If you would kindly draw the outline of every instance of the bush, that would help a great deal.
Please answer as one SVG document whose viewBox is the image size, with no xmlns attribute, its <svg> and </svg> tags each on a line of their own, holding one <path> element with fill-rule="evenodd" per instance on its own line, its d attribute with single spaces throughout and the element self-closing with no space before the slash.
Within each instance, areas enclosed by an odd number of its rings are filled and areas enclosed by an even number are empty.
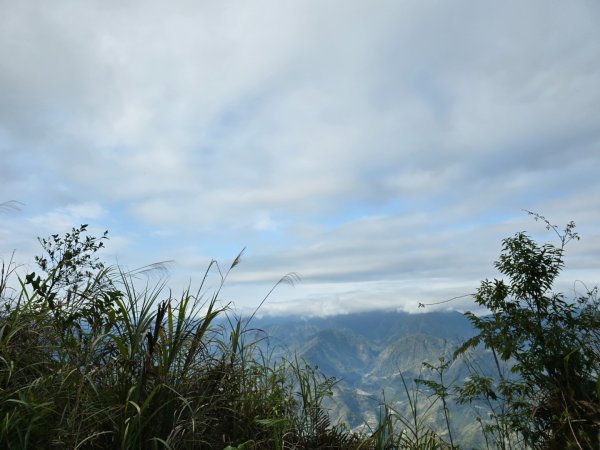
<svg viewBox="0 0 600 450">
<path fill-rule="evenodd" d="M 484 280 L 475 296 L 475 302 L 488 310 L 491 314 L 481 317 L 471 313 L 466 314 L 480 333 L 464 344 L 458 353 L 481 344 L 492 351 L 495 359 L 510 363 L 518 378 L 505 378 L 499 370 L 500 381 L 493 390 L 489 379 L 474 377 L 461 391 L 463 401 L 470 401 L 474 398 L 503 399 L 508 407 L 496 423 L 496 429 L 507 441 L 515 433 L 521 436 L 525 444 L 533 448 L 563 449 L 576 448 L 599 449 L 600 413 L 599 393 L 600 381 L 600 317 L 596 288 L 571 301 L 566 299 L 563 294 L 552 292 L 552 287 L 564 266 L 564 254 L 567 243 L 580 237 L 574 232 L 575 224 L 571 221 L 562 232 L 540 215 L 532 214 L 558 235 L 560 245 L 545 244 L 540 246 L 523 231 L 503 241 L 502 253 L 495 266 L 508 280 Z"/>
</svg>

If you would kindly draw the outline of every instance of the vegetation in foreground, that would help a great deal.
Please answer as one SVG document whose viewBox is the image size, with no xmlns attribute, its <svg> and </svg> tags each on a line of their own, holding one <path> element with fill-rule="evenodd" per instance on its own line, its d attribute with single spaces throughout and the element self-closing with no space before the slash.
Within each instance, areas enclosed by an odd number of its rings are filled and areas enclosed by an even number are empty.
<svg viewBox="0 0 600 450">
<path fill-rule="evenodd" d="M 474 300 L 491 312 L 487 317 L 468 315 L 479 333 L 457 350 L 457 357 L 482 344 L 492 351 L 498 363 L 498 375 L 483 374 L 473 365 L 471 377 L 461 386 L 448 386 L 443 376 L 449 361 L 427 367 L 435 377 L 422 380 L 416 385 L 440 404 L 446 430 L 432 430 L 427 419 L 431 402 L 422 407 L 404 382 L 409 400 L 408 409 L 401 412 L 383 403 L 378 425 L 367 434 L 352 433 L 342 424 L 331 424 L 323 402 L 336 382 L 296 359 L 276 359 L 261 352 L 256 342 L 249 339 L 249 322 L 236 319 L 218 298 L 229 271 L 239 263 L 239 255 L 224 273 L 216 262 L 211 262 L 197 291 L 186 290 L 175 298 L 161 281 L 152 283 L 143 271 L 131 272 L 105 266 L 96 255 L 107 237 L 92 238 L 84 225 L 61 237 L 56 235 L 40 240 L 45 253 L 36 259 L 40 271 L 20 278 L 12 259 L 1 264 L 0 282 L 0 446 L 4 448 L 239 449 L 458 449 L 453 437 L 451 405 L 455 402 L 473 404 L 486 448 L 579 449 L 600 448 L 600 316 L 595 288 L 572 301 L 550 291 L 563 266 L 564 246 L 576 236 L 570 223 L 563 233 L 546 221 L 547 226 L 559 234 L 560 246 L 538 245 L 523 232 L 505 240 L 497 267 L 508 280 L 483 281 Z M 211 272 L 219 276 L 219 286 L 208 294 L 204 283 Z M 500 362 L 510 360 L 515 376 L 505 376 Z"/>
</svg>

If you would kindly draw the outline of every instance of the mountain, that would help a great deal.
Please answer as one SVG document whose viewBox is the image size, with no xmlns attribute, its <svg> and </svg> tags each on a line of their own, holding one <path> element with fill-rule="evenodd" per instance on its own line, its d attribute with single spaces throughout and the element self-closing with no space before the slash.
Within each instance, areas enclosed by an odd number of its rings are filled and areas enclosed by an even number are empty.
<svg viewBox="0 0 600 450">
<path fill-rule="evenodd" d="M 474 331 L 471 324 L 463 314 L 456 312 L 435 312 L 416 314 L 384 310 L 372 311 L 324 317 L 301 317 L 297 316 L 267 317 L 256 319 L 252 322 L 252 328 L 265 330 L 274 344 L 295 347 L 320 331 L 329 330 L 345 331 L 364 338 L 376 346 L 385 346 L 402 337 L 419 333 L 430 334 L 450 342 L 461 341 L 473 335 Z"/>
<path fill-rule="evenodd" d="M 452 360 L 452 353 L 462 342 L 475 334 L 474 328 L 463 314 L 456 312 L 436 312 L 415 314 L 393 311 L 371 311 L 319 318 L 287 317 L 266 317 L 254 320 L 251 325 L 258 335 L 267 336 L 261 343 L 280 355 L 295 355 L 328 377 L 333 376 L 339 381 L 334 388 L 333 396 L 328 405 L 333 422 L 342 422 L 353 428 L 361 428 L 366 424 L 372 428 L 376 426 L 383 395 L 386 402 L 408 415 L 407 391 L 413 393 L 417 387 L 414 382 L 415 378 L 435 379 L 435 373 L 423 367 L 423 361 L 433 365 Z M 472 445 L 474 415 L 469 406 L 453 405 L 455 412 L 454 422 L 459 429 L 457 434 Z M 466 379 L 470 373 L 467 365 L 461 360 L 450 363 L 444 374 L 445 383 L 456 384 Z M 471 356 L 473 363 L 489 373 L 494 373 L 493 357 L 482 348 Z M 441 415 L 435 408 L 431 411 L 433 423 L 439 423 L 440 430 L 444 429 Z"/>
<path fill-rule="evenodd" d="M 391 377 L 401 372 L 406 373 L 408 372 L 418 374 L 421 369 L 424 361 L 434 365 L 440 356 L 448 356 L 449 350 L 449 345 L 446 340 L 434 335 L 420 332 L 401 337 L 389 344 L 384 350 L 380 352 L 373 364 L 373 368 L 368 375 L 382 378 Z"/>
<path fill-rule="evenodd" d="M 297 349 L 299 355 L 326 374 L 347 380 L 358 381 L 364 373 L 365 367 L 369 366 L 377 354 L 372 345 L 362 336 L 347 330 L 325 329 L 318 332 L 303 345 Z"/>
<path fill-rule="evenodd" d="M 352 384 L 359 383 L 363 377 L 389 378 L 401 371 L 419 372 L 424 361 L 435 363 L 440 356 L 449 355 L 461 342 L 474 335 L 474 329 L 466 317 L 458 312 L 437 312 L 418 314 L 390 311 L 373 311 L 320 318 L 306 318 L 290 316 L 255 319 L 251 327 L 264 337 L 263 345 L 268 345 L 278 353 L 296 354 L 329 376 L 334 376 Z"/>
</svg>

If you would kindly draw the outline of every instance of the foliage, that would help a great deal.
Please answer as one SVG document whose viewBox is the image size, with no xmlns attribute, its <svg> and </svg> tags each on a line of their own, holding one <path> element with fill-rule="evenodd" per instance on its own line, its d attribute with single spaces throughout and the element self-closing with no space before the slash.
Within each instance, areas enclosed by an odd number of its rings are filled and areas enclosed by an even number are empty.
<svg viewBox="0 0 600 450">
<path fill-rule="evenodd" d="M 455 448 L 450 421 L 449 401 L 450 395 L 450 387 L 443 378 L 446 371 L 451 364 L 451 361 L 446 361 L 443 356 L 439 358 L 439 364 L 435 365 L 426 362 L 422 363 L 424 367 L 432 371 L 437 375 L 437 379 L 433 380 L 421 378 L 416 380 L 417 384 L 423 385 L 431 390 L 431 396 L 440 400 L 442 404 L 442 408 L 450 445 L 450 448 Z"/>
<path fill-rule="evenodd" d="M 483 316 L 467 313 L 479 333 L 460 348 L 458 354 L 480 344 L 491 350 L 496 360 L 511 362 L 513 371 L 519 378 L 507 378 L 500 373 L 500 382 L 495 386 L 485 377 L 473 377 L 459 392 L 464 402 L 476 398 L 494 401 L 501 397 L 507 407 L 496 419 L 495 431 L 505 435 L 516 432 L 533 448 L 599 448 L 600 407 L 597 388 L 598 375 L 600 371 L 600 353 L 597 345 L 600 331 L 600 317 L 595 289 L 570 302 L 562 294 L 552 292 L 552 287 L 564 266 L 565 245 L 579 236 L 574 231 L 575 225 L 572 221 L 561 231 L 541 216 L 534 214 L 535 218 L 544 222 L 559 238 L 559 245 L 538 244 L 523 231 L 503 241 L 502 253 L 495 266 L 508 280 L 497 279 L 483 281 L 475 296 L 475 302 L 489 310 L 490 314 Z"/>
<path fill-rule="evenodd" d="M 37 238 L 44 249 L 45 255 L 35 257 L 36 262 L 42 271 L 50 277 L 49 291 L 53 291 L 52 287 L 71 287 L 91 278 L 95 271 L 104 269 L 104 265 L 95 254 L 99 250 L 104 247 L 103 240 L 107 239 L 108 231 L 104 232 L 100 239 L 86 234 L 88 225 L 84 224 L 78 228 L 74 228 L 63 237 L 55 234 L 47 238 Z"/>
<path fill-rule="evenodd" d="M 230 272 L 240 261 L 239 255 L 224 274 L 216 262 L 211 262 L 196 293 L 187 288 L 179 297 L 174 297 L 162 281 L 154 284 L 122 269 L 106 267 L 96 255 L 107 235 L 97 239 L 87 235 L 87 227 L 83 225 L 62 237 L 55 235 L 40 241 L 46 253 L 36 259 L 41 271 L 18 278 L 12 258 L 0 273 L 0 299 L 4 306 L 0 315 L 0 447 L 19 449 L 33 448 L 210 449 L 357 448 L 363 439 L 331 424 L 320 402 L 329 393 L 332 381 L 298 362 L 274 361 L 259 353 L 255 341 L 246 342 L 248 322 L 231 317 L 227 305 L 220 305 L 219 294 Z M 217 288 L 208 296 L 204 284 L 209 276 L 218 278 Z M 17 276 L 20 289 L 9 290 L 10 278 Z"/>
<path fill-rule="evenodd" d="M 417 379 L 413 389 L 411 390 L 407 381 L 401 372 L 400 377 L 407 401 L 408 411 L 402 411 L 386 402 L 384 398 L 380 408 L 379 422 L 371 437 L 372 444 L 376 450 L 451 450 L 456 447 L 448 443 L 431 427 L 430 420 L 438 400 L 431 396 L 424 402 L 420 396 L 421 392 L 420 386 L 426 384 L 427 380 L 421 377 Z"/>
<path fill-rule="evenodd" d="M 363 449 L 458 449 L 451 413 L 455 401 L 489 413 L 475 417 L 488 449 L 539 449 L 600 448 L 600 315 L 596 288 L 571 300 L 551 290 L 564 265 L 566 243 L 578 238 L 572 222 L 562 231 L 539 215 L 533 215 L 559 236 L 559 245 L 539 245 L 523 231 L 505 240 L 496 267 L 507 280 L 483 280 L 474 301 L 490 313 L 483 316 L 467 313 L 478 334 L 458 348 L 453 361 L 441 357 L 438 364 L 423 363 L 428 372 L 412 385 L 400 374 L 407 401 L 403 404 L 382 402 L 379 422 L 368 436 L 351 432 L 342 424 L 332 424 L 323 401 L 331 396 L 336 382 L 298 358 L 280 359 L 261 352 L 258 338 L 250 339 L 249 320 L 237 319 L 219 297 L 230 271 L 239 264 L 241 253 L 224 273 L 217 262 L 211 261 L 196 292 L 188 288 L 175 298 L 163 279 L 153 284 L 139 273 L 106 266 L 97 255 L 108 236 L 90 237 L 85 224 L 61 237 L 56 235 L 40 240 L 45 253 L 35 259 L 41 272 L 19 277 L 12 257 L 0 266 L 0 428 L 0 448 L 240 449 Z M 468 365 L 471 375 L 459 387 L 448 381 L 447 370 L 460 359 Z M 469 352 L 483 345 L 494 359 L 496 374 L 486 373 Z M 205 286 L 208 277 L 217 277 L 217 287 L 209 295 Z M 440 416 L 446 430 L 434 428 L 432 416 Z M 294 282 L 293 275 L 280 282 Z"/>
</svg>

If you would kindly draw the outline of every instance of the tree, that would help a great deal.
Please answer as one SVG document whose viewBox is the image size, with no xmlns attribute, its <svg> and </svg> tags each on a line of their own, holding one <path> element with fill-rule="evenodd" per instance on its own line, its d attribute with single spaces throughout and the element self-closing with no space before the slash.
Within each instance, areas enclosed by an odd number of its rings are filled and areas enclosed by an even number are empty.
<svg viewBox="0 0 600 450">
<path fill-rule="evenodd" d="M 110 328 L 114 319 L 113 312 L 108 317 L 106 312 L 112 310 L 111 306 L 121 294 L 112 283 L 109 270 L 96 254 L 104 245 L 103 241 L 108 239 L 106 230 L 100 238 L 88 235 L 87 224 L 83 224 L 62 236 L 55 234 L 47 238 L 37 238 L 44 250 L 44 254 L 34 258 L 42 273 L 42 277 L 33 272 L 26 275 L 24 283 L 32 286 L 36 301 L 41 307 L 49 310 L 65 330 L 74 326 L 78 328 L 77 332 L 81 335 L 79 323 L 82 319 L 93 328 Z"/>
<path fill-rule="evenodd" d="M 518 379 L 500 381 L 497 395 L 507 400 L 511 427 L 522 435 L 529 446 L 543 449 L 600 448 L 600 375 L 600 315 L 596 288 L 568 301 L 563 294 L 553 292 L 552 287 L 564 266 L 565 245 L 580 238 L 574 230 L 575 225 L 572 221 L 561 231 L 542 216 L 530 213 L 558 235 L 560 245 L 538 244 L 524 232 L 503 240 L 502 252 L 495 266 L 507 279 L 484 280 L 475 295 L 475 302 L 491 313 L 482 317 L 467 312 L 469 318 L 479 332 L 458 350 L 458 355 L 479 344 L 491 349 L 495 357 L 511 363 Z"/>
</svg>

